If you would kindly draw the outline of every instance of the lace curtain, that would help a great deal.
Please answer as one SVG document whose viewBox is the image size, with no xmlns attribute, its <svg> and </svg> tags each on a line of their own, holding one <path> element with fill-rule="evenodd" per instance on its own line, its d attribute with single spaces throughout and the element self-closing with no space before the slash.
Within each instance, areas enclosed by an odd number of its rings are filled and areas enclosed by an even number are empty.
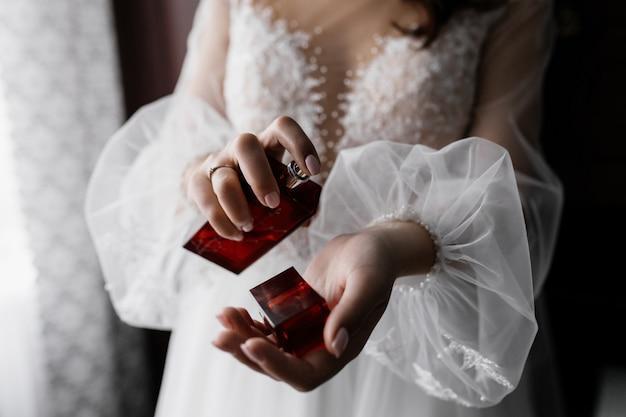
<svg viewBox="0 0 626 417">
<path fill-rule="evenodd" d="M 6 122 L 3 130 L 4 158 L 11 158 L 19 201 L 11 205 L 23 218 L 24 248 L 29 247 L 31 256 L 23 254 L 24 274 L 14 269 L 2 276 L 4 284 L 12 285 L 9 280 L 26 280 L 30 271 L 35 285 L 19 281 L 20 296 L 32 303 L 27 305 L 19 303 L 15 293 L 0 293 L 1 312 L 12 326 L 2 328 L 2 337 L 9 339 L 0 344 L 2 375 L 19 375 L 12 385 L 0 387 L 0 416 L 90 416 L 145 415 L 148 398 L 146 384 L 142 380 L 144 361 L 139 351 L 140 332 L 121 325 L 112 313 L 103 285 L 98 264 L 90 243 L 82 214 L 85 187 L 95 159 L 105 140 L 121 123 L 121 105 L 116 69 L 114 42 L 109 1 L 103 0 L 80 1 L 75 0 L 0 0 L 0 81 Z M 32 379 L 34 390 L 25 389 Z M 35 346 L 37 339 L 41 339 L 41 350 Z M 10 235 L 3 235 L 4 244 Z"/>
</svg>

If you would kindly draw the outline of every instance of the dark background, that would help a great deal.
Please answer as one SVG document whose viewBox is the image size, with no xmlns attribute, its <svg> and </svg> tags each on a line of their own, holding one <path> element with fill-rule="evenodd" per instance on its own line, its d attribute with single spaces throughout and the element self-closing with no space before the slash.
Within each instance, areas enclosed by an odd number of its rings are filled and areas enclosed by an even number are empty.
<svg viewBox="0 0 626 417">
<path fill-rule="evenodd" d="M 557 363 L 567 416 L 592 416 L 601 379 L 608 368 L 626 369 L 626 359 L 623 334 L 626 330 L 625 275 L 619 262 L 626 257 L 623 253 L 626 229 L 622 216 L 626 211 L 626 3 L 621 1 L 602 1 L 562 0 L 555 3 L 555 15 L 558 31 L 552 60 L 548 70 L 545 88 L 545 117 L 542 141 L 547 160 L 562 180 L 565 190 L 565 204 L 559 240 L 551 273 L 542 296 L 546 302 L 554 346 L 554 359 Z M 191 24 L 196 1 L 142 0 L 113 0 L 126 111 L 128 117 L 141 106 L 172 91 L 184 56 L 186 36 Z M 145 350 L 151 364 L 151 373 L 148 377 L 156 401 L 168 339 L 167 332 L 145 331 Z"/>
<path fill-rule="evenodd" d="M 562 181 L 565 189 L 565 204 L 558 243 L 552 269 L 545 290 L 554 345 L 568 416 L 591 416 L 597 397 L 600 379 L 608 368 L 617 368 L 626 371 L 626 357 L 624 344 L 626 327 L 625 274 L 622 268 L 626 227 L 623 216 L 626 211 L 626 24 L 626 3 L 622 1 L 559 1 L 555 11 L 559 32 L 545 86 L 545 100 L 543 144 L 548 161 Z"/>
</svg>

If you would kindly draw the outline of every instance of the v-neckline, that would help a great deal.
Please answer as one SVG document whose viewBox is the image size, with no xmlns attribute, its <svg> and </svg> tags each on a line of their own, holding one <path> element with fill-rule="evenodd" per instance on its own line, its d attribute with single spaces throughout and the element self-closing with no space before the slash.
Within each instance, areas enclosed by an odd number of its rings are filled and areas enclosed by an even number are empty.
<svg viewBox="0 0 626 417">
<path fill-rule="evenodd" d="M 407 45 L 420 45 L 419 41 L 404 35 L 397 35 L 373 33 L 371 37 L 372 43 L 368 48 L 372 57 L 357 64 L 356 68 L 346 68 L 341 71 L 344 75 L 341 79 L 337 79 L 334 83 L 343 84 L 344 88 L 336 92 L 333 98 L 329 100 L 324 87 L 328 85 L 327 75 L 330 65 L 321 59 L 323 47 L 315 44 L 314 40 L 324 32 L 320 27 L 315 27 L 311 32 L 290 24 L 293 20 L 283 17 L 278 17 L 275 8 L 268 4 L 260 4 L 252 0 L 242 0 L 240 6 L 249 7 L 252 15 L 260 20 L 270 33 L 285 36 L 292 40 L 300 40 L 289 44 L 293 46 L 293 51 L 309 65 L 306 73 L 302 74 L 303 79 L 315 79 L 314 87 L 303 83 L 309 90 L 312 104 L 317 105 L 321 109 L 318 120 L 314 120 L 315 133 L 312 138 L 322 159 L 322 171 L 327 175 L 332 167 L 338 151 L 346 140 L 347 134 L 345 120 L 358 89 L 370 70 L 384 58 L 390 44 L 399 42 Z M 325 105 L 324 101 L 334 101 L 335 105 L 331 107 Z M 357 54 L 355 62 L 359 61 L 363 54 Z M 334 129 L 334 136 L 330 131 Z M 327 122 L 330 117 L 331 121 Z"/>
</svg>

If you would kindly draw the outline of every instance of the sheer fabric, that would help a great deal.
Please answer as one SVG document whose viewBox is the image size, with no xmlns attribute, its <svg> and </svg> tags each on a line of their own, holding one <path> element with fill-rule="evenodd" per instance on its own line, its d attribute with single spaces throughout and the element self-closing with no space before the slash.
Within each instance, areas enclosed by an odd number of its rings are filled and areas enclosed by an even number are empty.
<svg viewBox="0 0 626 417">
<path fill-rule="evenodd" d="M 161 415 L 244 415 L 412 415 L 420 409 L 428 415 L 452 415 L 463 412 L 432 397 L 471 407 L 496 405 L 518 385 L 537 328 L 533 303 L 549 268 L 561 207 L 562 189 L 537 149 L 542 76 L 549 52 L 550 3 L 545 0 L 517 0 L 490 12 L 458 11 L 426 49 L 419 40 L 395 33 L 390 21 L 410 26 L 425 23 L 421 10 L 401 1 L 308 2 L 298 1 L 205 0 L 200 4 L 189 42 L 189 50 L 176 94 L 141 110 L 109 142 L 93 175 L 86 211 L 114 305 L 123 319 L 138 326 L 175 329 L 159 407 Z M 437 238 L 438 263 L 430 275 L 404 277 L 396 281 L 389 306 L 362 354 L 343 372 L 310 395 L 301 395 L 253 373 L 211 348 L 210 338 L 219 327 L 211 314 L 223 305 L 249 305 L 245 292 L 257 282 L 293 264 L 303 270 L 311 256 L 331 238 L 391 218 L 427 223 Z M 280 114 L 292 116 L 313 140 L 322 158 L 324 188 L 319 212 L 310 227 L 301 229 L 237 278 L 180 248 L 186 238 L 202 221 L 180 187 L 183 174 L 190 161 L 219 149 L 240 132 L 258 133 Z M 519 388 L 514 412 L 529 412 Z M 251 397 L 244 404 L 231 392 L 234 386 Z M 511 401 L 483 414 L 501 415 Z"/>
</svg>

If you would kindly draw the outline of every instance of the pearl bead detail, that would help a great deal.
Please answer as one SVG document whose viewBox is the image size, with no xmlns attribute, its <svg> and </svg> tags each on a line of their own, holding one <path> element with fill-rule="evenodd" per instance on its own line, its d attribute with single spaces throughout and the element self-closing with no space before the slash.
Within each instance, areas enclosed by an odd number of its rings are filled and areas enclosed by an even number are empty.
<svg viewBox="0 0 626 417">
<path fill-rule="evenodd" d="M 382 216 L 370 223 L 370 226 L 396 220 L 397 221 L 411 221 L 423 227 L 430 236 L 433 243 L 435 253 L 433 265 L 431 267 L 430 271 L 426 274 L 424 279 L 420 282 L 419 287 L 423 289 L 426 286 L 431 283 L 431 277 L 440 272 L 444 263 L 441 253 L 441 243 L 439 238 L 435 231 L 432 230 L 431 226 L 421 220 L 417 212 L 409 207 L 404 207 L 391 214 L 387 214 Z"/>
</svg>

